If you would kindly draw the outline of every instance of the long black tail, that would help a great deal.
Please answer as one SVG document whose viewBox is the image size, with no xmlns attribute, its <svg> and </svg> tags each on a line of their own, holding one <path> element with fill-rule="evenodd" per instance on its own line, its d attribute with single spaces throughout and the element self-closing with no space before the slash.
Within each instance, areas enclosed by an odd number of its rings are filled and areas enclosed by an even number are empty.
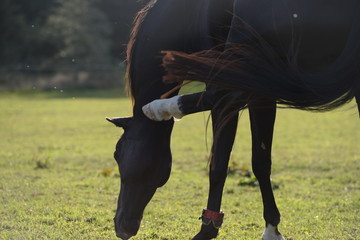
<svg viewBox="0 0 360 240">
<path fill-rule="evenodd" d="M 180 81 L 185 79 L 212 83 L 238 89 L 250 93 L 275 99 L 286 107 L 312 111 L 326 111 L 334 109 L 350 101 L 360 93 L 360 17 L 356 17 L 345 48 L 339 58 L 324 71 L 317 73 L 307 73 L 300 70 L 296 62 L 282 57 L 265 41 L 261 37 L 257 36 L 255 41 L 250 44 L 232 44 L 223 52 L 211 50 L 190 54 L 186 54 L 179 52 L 165 52 L 163 63 L 167 73 L 163 81 Z"/>
</svg>

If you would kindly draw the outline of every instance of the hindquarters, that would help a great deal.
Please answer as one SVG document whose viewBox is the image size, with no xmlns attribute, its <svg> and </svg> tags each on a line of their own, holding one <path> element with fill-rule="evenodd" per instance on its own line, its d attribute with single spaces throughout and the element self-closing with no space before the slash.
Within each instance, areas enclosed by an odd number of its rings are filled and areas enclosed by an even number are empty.
<svg viewBox="0 0 360 240">
<path fill-rule="evenodd" d="M 300 1 L 294 1 L 236 0 L 231 31 L 228 40 L 228 47 L 224 52 L 210 51 L 205 51 L 191 55 L 176 53 L 169 53 L 164 59 L 164 64 L 167 68 L 168 72 L 167 80 L 178 80 L 182 78 L 213 82 L 271 98 L 278 99 L 278 103 L 291 107 L 305 110 L 320 111 L 330 110 L 350 101 L 358 90 L 360 81 L 360 13 L 360 2 L 355 0 L 343 1 L 312 1 L 308 0 Z"/>
<path fill-rule="evenodd" d="M 317 72 L 323 70 L 338 58 L 343 51 L 347 42 L 351 30 L 356 19 L 356 16 L 360 14 L 359 3 L 355 0 L 319 0 L 315 1 L 311 0 L 254 0 L 237 0 L 235 4 L 233 24 L 232 30 L 228 38 L 229 42 L 239 43 L 250 42 L 260 36 L 283 57 L 296 60 L 297 65 L 304 71 L 309 72 Z M 256 32 L 257 36 L 247 30 L 247 26 L 251 28 Z"/>
</svg>

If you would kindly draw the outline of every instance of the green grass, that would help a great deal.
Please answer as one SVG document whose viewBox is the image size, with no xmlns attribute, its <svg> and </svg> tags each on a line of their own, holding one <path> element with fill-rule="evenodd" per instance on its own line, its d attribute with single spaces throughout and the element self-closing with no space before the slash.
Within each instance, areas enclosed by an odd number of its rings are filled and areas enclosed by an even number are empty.
<svg viewBox="0 0 360 240">
<path fill-rule="evenodd" d="M 121 130 L 112 126 L 104 120 L 104 116 L 125 116 L 131 114 L 131 104 L 120 90 L 102 91 L 63 91 L 55 90 L 46 92 L 0 92 L 0 239 L 114 239 L 113 220 L 119 186 L 119 177 L 112 155 L 116 141 L 121 134 Z M 317 239 L 321 240 L 360 239 L 360 136 L 359 119 L 353 104 L 331 113 L 315 114 L 291 110 L 279 110 L 275 130 L 272 180 L 279 186 L 275 193 L 282 216 L 280 231 L 290 240 Z M 206 205 L 208 185 L 207 172 L 207 161 L 211 140 L 205 136 L 212 133 L 205 129 L 208 113 L 186 117 L 175 125 L 172 142 L 174 163 L 172 174 L 168 183 L 158 191 L 148 206 L 138 235 L 134 240 L 153 239 L 190 239 L 200 228 L 199 216 Z M 242 175 L 234 173 L 228 177 L 223 200 L 223 209 L 226 214 L 224 224 L 218 239 L 237 240 L 260 239 L 263 228 L 261 196 L 257 187 L 239 186 Z M 250 169 L 251 150 L 248 117 L 245 110 L 239 123 L 239 131 L 230 166 Z"/>
</svg>

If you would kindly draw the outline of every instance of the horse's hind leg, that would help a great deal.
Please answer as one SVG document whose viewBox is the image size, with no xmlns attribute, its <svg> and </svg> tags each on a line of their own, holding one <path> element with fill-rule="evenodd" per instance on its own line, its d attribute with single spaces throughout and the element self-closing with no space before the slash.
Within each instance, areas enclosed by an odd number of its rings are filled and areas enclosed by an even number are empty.
<svg viewBox="0 0 360 240">
<path fill-rule="evenodd" d="M 273 131 L 276 113 L 276 105 L 275 101 L 256 100 L 249 103 L 249 108 L 251 125 L 252 139 L 252 165 L 253 171 L 259 183 L 263 201 L 264 209 L 264 218 L 266 222 L 266 229 L 263 235 L 263 240 L 280 240 L 285 238 L 278 232 L 277 226 L 280 222 L 280 214 L 275 201 L 270 178 L 271 172 L 271 155 Z"/>
<path fill-rule="evenodd" d="M 199 92 L 180 96 L 176 96 L 166 99 L 158 99 L 151 102 L 147 104 L 143 107 L 143 111 L 146 116 L 152 120 L 159 121 L 169 120 L 172 116 L 179 119 L 186 115 L 209 110 L 213 108 L 214 104 L 221 93 L 217 87 L 211 86 L 203 92 Z"/>
</svg>

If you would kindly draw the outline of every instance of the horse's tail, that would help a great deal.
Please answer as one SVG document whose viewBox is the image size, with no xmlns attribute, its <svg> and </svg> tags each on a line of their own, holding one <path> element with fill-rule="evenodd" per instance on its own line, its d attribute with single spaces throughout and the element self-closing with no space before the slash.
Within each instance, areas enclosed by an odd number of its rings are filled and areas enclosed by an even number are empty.
<svg viewBox="0 0 360 240">
<path fill-rule="evenodd" d="M 190 54 L 186 54 L 178 52 L 165 52 L 163 63 L 168 75 L 164 76 L 164 81 L 193 80 L 217 84 L 245 91 L 256 96 L 263 96 L 274 99 L 279 103 L 291 108 L 313 111 L 326 111 L 334 109 L 352 100 L 354 96 L 360 96 L 360 17 L 356 17 L 346 45 L 342 53 L 335 62 L 324 71 L 317 73 L 306 73 L 300 70 L 295 61 L 290 59 L 285 60 L 264 40 L 259 36 L 250 44 L 230 44 L 224 52 L 211 50 Z"/>
</svg>

